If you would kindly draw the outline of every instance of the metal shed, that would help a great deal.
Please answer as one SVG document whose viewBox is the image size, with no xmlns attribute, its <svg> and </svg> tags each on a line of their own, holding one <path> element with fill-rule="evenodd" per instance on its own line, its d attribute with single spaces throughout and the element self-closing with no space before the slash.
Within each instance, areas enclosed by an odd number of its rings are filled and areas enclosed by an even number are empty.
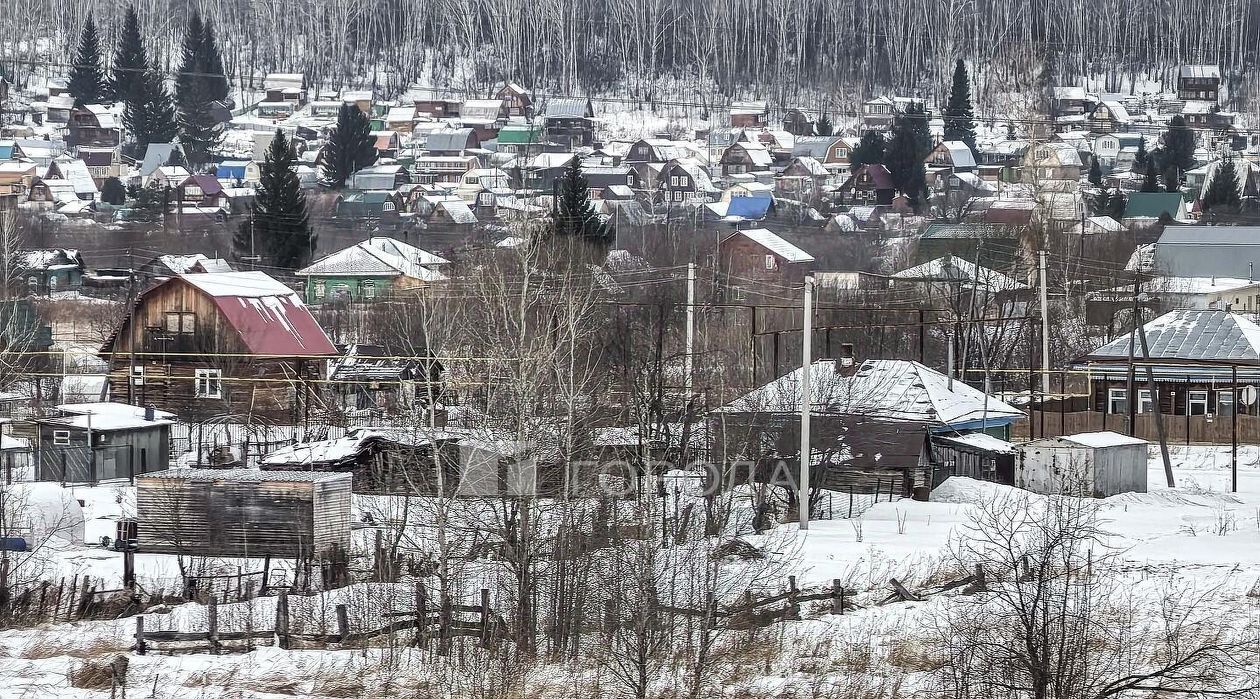
<svg viewBox="0 0 1260 699">
<path fill-rule="evenodd" d="M 1106 497 L 1127 492 L 1147 492 L 1148 442 L 1109 431 L 1103 431 L 1034 440 L 1019 446 L 1015 470 L 1015 486 L 1038 493 Z"/>
<path fill-rule="evenodd" d="M 138 547 L 144 552 L 225 557 L 260 557 L 266 555 L 289 558 L 325 558 L 349 550 L 351 523 L 351 474 L 343 473 L 287 471 L 172 469 L 137 477 Z"/>
</svg>

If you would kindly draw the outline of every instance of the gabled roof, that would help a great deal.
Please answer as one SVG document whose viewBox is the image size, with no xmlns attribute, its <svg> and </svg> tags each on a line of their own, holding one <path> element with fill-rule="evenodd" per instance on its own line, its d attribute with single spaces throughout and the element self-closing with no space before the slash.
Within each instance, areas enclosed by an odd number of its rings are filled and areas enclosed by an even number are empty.
<svg viewBox="0 0 1260 699">
<path fill-rule="evenodd" d="M 1163 363 L 1221 363 L 1253 366 L 1260 365 L 1260 326 L 1245 317 L 1222 310 L 1174 310 L 1144 324 L 1142 331 L 1146 338 L 1151 360 Z M 1127 334 L 1079 358 L 1081 362 L 1128 362 L 1132 334 Z M 1140 342 L 1134 350 L 1137 357 L 1143 357 Z"/>
<path fill-rule="evenodd" d="M 804 169 L 808 175 L 825 177 L 831 174 L 823 164 L 817 158 L 810 156 L 796 156 L 788 166 L 790 168 L 794 165 L 798 165 Z"/>
<path fill-rule="evenodd" d="M 947 255 L 892 274 L 893 279 L 908 281 L 954 283 L 962 282 L 967 288 L 984 290 L 993 293 L 1027 289 L 1027 286 L 1006 275 L 951 255 Z"/>
<path fill-rule="evenodd" d="M 859 177 L 864 174 L 868 174 L 873 182 L 876 189 L 885 190 L 895 189 L 891 175 L 886 167 L 881 164 L 864 164 L 852 173 L 852 175 L 841 185 L 840 190 L 846 190 L 855 186 Z"/>
<path fill-rule="evenodd" d="M 165 166 L 176 149 L 182 150 L 177 142 L 169 143 L 151 143 L 147 145 L 138 174 L 146 177 L 155 173 L 160 167 Z"/>
<path fill-rule="evenodd" d="M 251 354 L 263 356 L 292 357 L 308 357 L 336 355 L 336 348 L 294 291 L 262 271 L 179 275 L 145 292 L 137 303 L 168 284 L 186 284 L 211 300 Z M 112 346 L 113 337 L 105 347 Z"/>
<path fill-rule="evenodd" d="M 1219 66 L 1215 65 L 1210 65 L 1200 64 L 1198 65 L 1182 65 L 1179 69 L 1179 78 L 1204 79 L 1215 79 L 1219 80 L 1221 77 Z"/>
<path fill-rule="evenodd" d="M 191 185 L 199 187 L 205 195 L 213 196 L 222 193 L 223 189 L 221 184 L 215 176 L 203 174 L 196 174 L 190 176 L 180 183 L 179 187 L 182 188 Z"/>
<path fill-rule="evenodd" d="M 1159 218 L 1166 215 L 1174 219 L 1185 216 L 1185 201 L 1180 193 L 1172 192 L 1135 192 L 1129 194 L 1124 214 L 1124 218 Z"/>
<path fill-rule="evenodd" d="M 469 140 L 473 133 L 472 129 L 463 128 L 450 130 L 441 130 L 430 132 L 424 147 L 429 151 L 461 151 L 468 148 Z"/>
<path fill-rule="evenodd" d="M 949 152 L 952 163 L 954 167 L 975 167 L 976 163 L 974 155 L 969 147 L 964 143 L 960 141 L 943 141 L 940 145 Z"/>
<path fill-rule="evenodd" d="M 994 426 L 1025 417 L 1023 412 L 958 380 L 950 381 L 948 377 L 917 362 L 901 360 L 867 360 L 848 375 L 838 369 L 836 360 L 820 360 L 811 365 L 811 414 L 861 415 L 875 419 L 903 420 L 938 425 L 959 426 L 984 420 Z M 801 414 L 801 368 L 756 389 L 719 408 L 717 412 L 765 414 Z"/>
<path fill-rule="evenodd" d="M 807 156 L 819 159 L 825 158 L 827 154 L 836 143 L 844 141 L 841 136 L 800 136 L 795 139 L 792 149 L 792 156 Z"/>
<path fill-rule="evenodd" d="M 815 258 L 813 256 L 767 229 L 759 228 L 737 231 L 724 239 L 723 243 L 738 236 L 742 236 L 756 243 L 772 253 L 790 263 L 814 262 Z"/>
<path fill-rule="evenodd" d="M 549 98 L 545 106 L 544 118 L 589 118 L 593 116 L 593 111 L 590 100 L 583 98 Z"/>
<path fill-rule="evenodd" d="M 374 237 L 333 253 L 296 272 L 297 276 L 323 276 L 343 274 L 357 276 L 405 276 L 427 281 L 439 281 L 445 279 L 444 275 L 429 268 L 429 266 L 448 264 L 447 260 L 398 240 L 385 237 Z"/>
</svg>

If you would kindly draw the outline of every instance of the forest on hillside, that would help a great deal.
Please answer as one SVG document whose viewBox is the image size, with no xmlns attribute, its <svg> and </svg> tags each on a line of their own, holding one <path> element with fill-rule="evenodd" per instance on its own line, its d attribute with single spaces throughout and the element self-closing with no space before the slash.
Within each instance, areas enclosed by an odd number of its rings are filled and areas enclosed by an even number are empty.
<svg viewBox="0 0 1260 699">
<path fill-rule="evenodd" d="M 1222 66 L 1235 110 L 1249 105 L 1260 46 L 1260 3 L 1250 0 L 480 0 L 135 0 L 144 31 L 169 71 L 179 59 L 174 47 L 194 7 L 212 20 L 224 48 L 225 68 L 234 84 L 257 86 L 265 72 L 303 72 L 316 86 L 331 88 L 375 86 L 390 96 L 417 85 L 483 95 L 497 82 L 510 78 L 532 89 L 587 95 L 609 94 L 647 102 L 677 99 L 719 105 L 739 96 L 765 97 L 777 106 L 799 105 L 817 109 L 853 108 L 855 99 L 891 90 L 935 99 L 946 88 L 954 57 L 964 57 L 976 66 L 976 96 L 982 107 L 993 92 L 1027 92 L 1088 77 L 1104 90 L 1125 91 L 1139 75 L 1167 82 L 1182 63 L 1213 63 Z M 91 12 L 107 43 L 115 39 L 126 4 L 123 0 L 4 0 L 7 11 L 0 18 L 0 44 L 10 76 L 19 79 L 68 61 L 78 29 Z"/>
</svg>

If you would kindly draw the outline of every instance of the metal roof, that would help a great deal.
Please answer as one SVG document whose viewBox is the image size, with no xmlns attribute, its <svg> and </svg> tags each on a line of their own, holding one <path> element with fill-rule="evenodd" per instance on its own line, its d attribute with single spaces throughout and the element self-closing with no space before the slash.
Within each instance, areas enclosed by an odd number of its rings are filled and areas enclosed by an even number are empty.
<svg viewBox="0 0 1260 699">
<path fill-rule="evenodd" d="M 229 469 L 174 468 L 165 470 L 137 475 L 137 479 L 181 480 L 203 482 L 225 481 L 242 482 L 314 482 L 344 480 L 351 481 L 351 474 L 347 473 L 312 471 L 265 471 L 245 468 Z"/>
<path fill-rule="evenodd" d="M 813 262 L 816 258 L 767 229 L 759 228 L 736 231 L 735 235 L 741 235 L 760 245 L 790 263 L 807 262 Z"/>
<path fill-rule="evenodd" d="M 1191 245 L 1215 244 L 1238 245 L 1260 245 L 1260 226 L 1225 226 L 1203 225 L 1167 225 L 1157 242 L 1159 246 L 1180 244 Z"/>
<path fill-rule="evenodd" d="M 1245 317 L 1222 310 L 1174 310 L 1145 324 L 1142 331 L 1146 338 L 1151 362 L 1166 363 L 1205 363 L 1248 365 L 1260 365 L 1260 326 Z M 1128 362 L 1132 335 L 1125 335 L 1082 357 L 1081 362 Z M 1134 356 L 1140 361 L 1143 356 L 1140 343 L 1134 349 Z"/>
</svg>

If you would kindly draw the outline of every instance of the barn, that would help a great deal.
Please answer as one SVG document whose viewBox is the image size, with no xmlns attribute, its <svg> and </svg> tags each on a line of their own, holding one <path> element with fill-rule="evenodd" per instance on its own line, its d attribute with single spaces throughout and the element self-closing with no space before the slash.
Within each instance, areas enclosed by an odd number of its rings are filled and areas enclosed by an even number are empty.
<svg viewBox="0 0 1260 699">
<path fill-rule="evenodd" d="M 199 469 L 171 469 L 137 477 L 137 545 L 142 552 L 225 557 L 331 558 L 349 549 L 351 522 L 351 475 L 347 473 L 276 471 L 244 469 L 215 470 Z"/>
<path fill-rule="evenodd" d="M 1109 431 L 1103 431 L 1032 440 L 1018 447 L 1015 468 L 1015 486 L 1041 494 L 1066 494 L 1104 498 L 1126 492 L 1147 493 L 1148 442 Z"/>
</svg>

